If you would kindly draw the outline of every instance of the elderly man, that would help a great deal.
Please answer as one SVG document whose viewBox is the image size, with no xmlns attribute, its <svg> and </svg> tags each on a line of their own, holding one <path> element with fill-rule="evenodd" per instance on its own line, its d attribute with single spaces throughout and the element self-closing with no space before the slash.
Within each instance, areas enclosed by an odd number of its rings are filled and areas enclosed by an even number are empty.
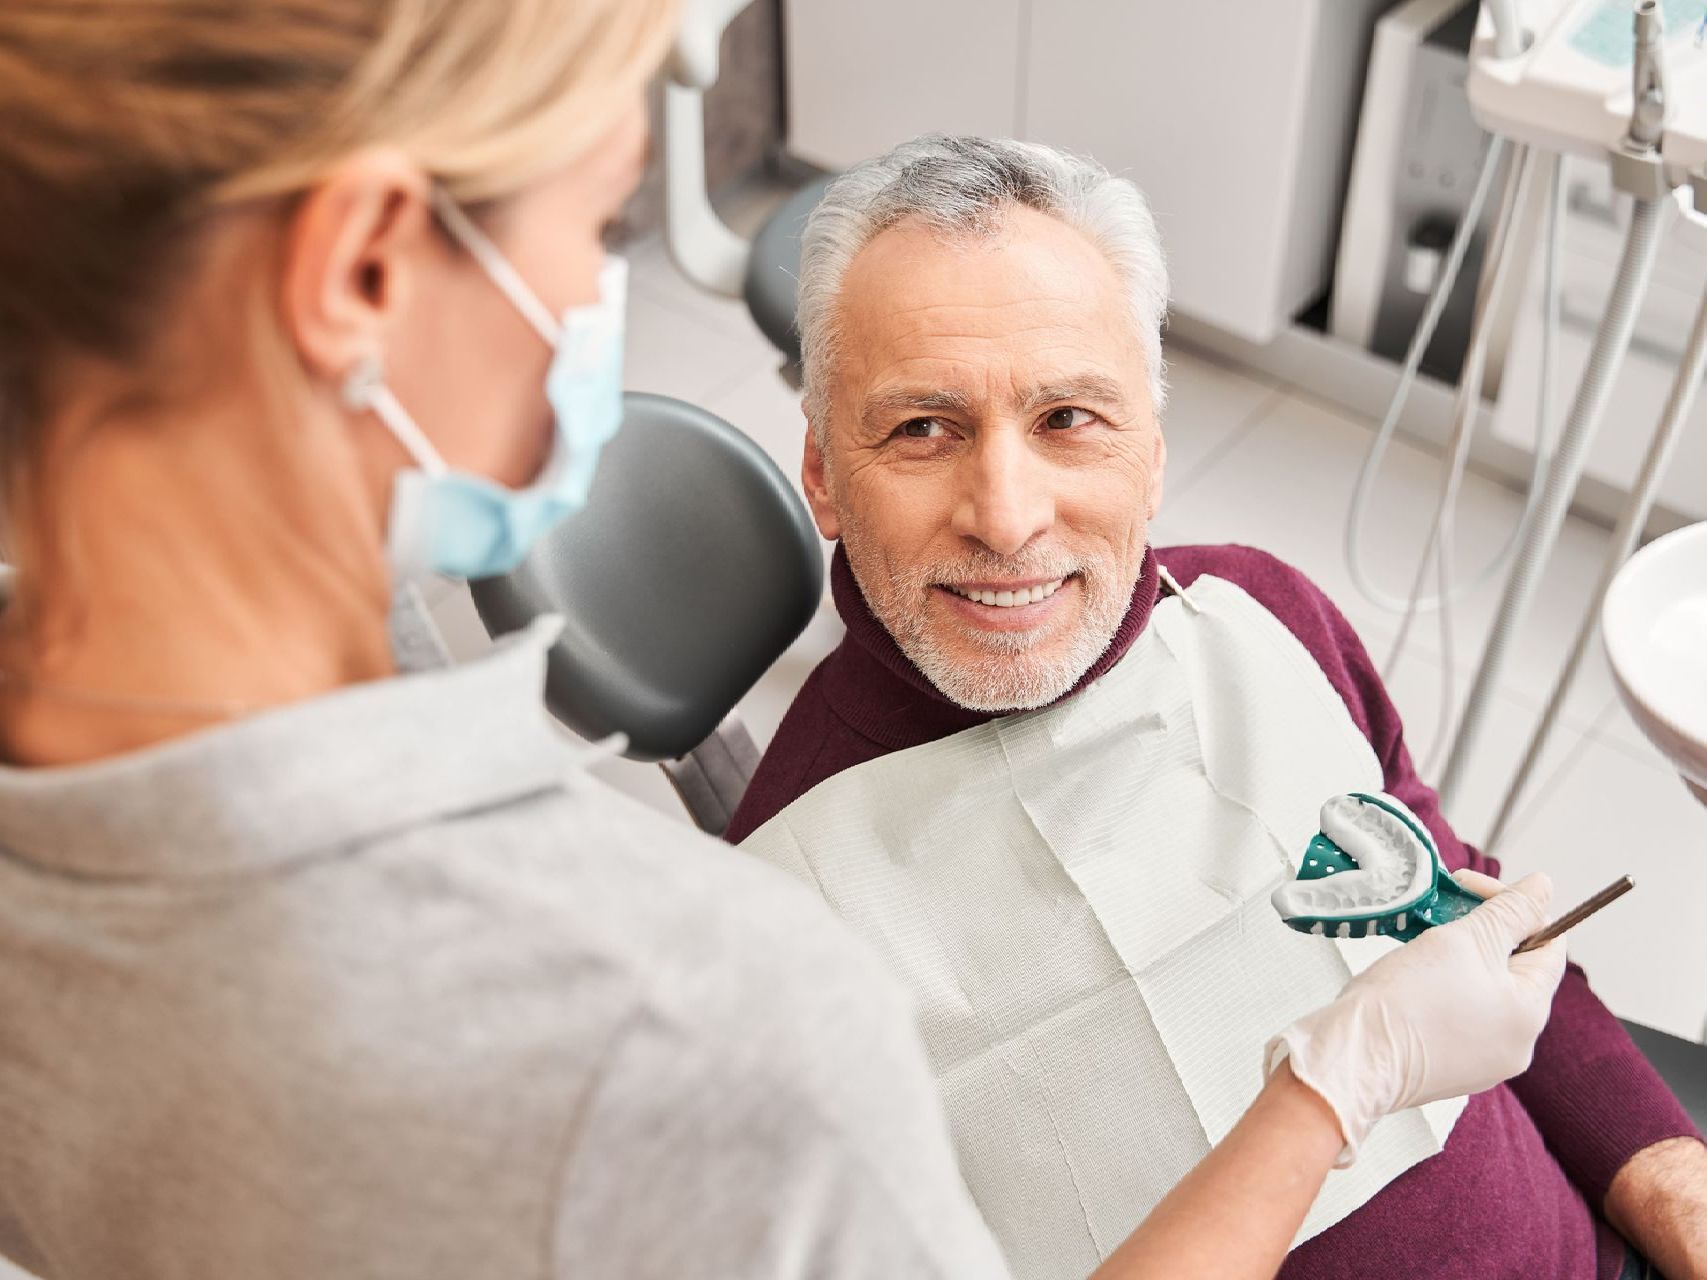
<svg viewBox="0 0 1707 1280">
<path fill-rule="evenodd" d="M 1162 323 L 1167 283 L 1158 236 L 1139 191 L 1093 164 L 1027 143 L 926 137 L 845 174 L 830 190 L 806 229 L 798 304 L 809 428 L 803 481 L 821 533 L 838 542 L 831 579 L 847 638 L 809 677 L 771 746 L 728 835 L 812 883 L 911 983 L 969 1185 L 1020 1275 L 1082 1275 L 1227 1128 L 1257 1087 L 1265 1037 L 1390 942 L 1338 943 L 1286 930 L 1267 896 L 1295 870 L 1323 800 L 1340 791 L 1388 791 L 1421 816 L 1449 868 L 1490 865 L 1455 837 L 1411 763 L 1396 712 L 1356 635 L 1331 603 L 1297 571 L 1249 547 L 1149 547 L 1164 480 Z M 1392 1118 L 1322 1194 L 1283 1275 L 1609 1277 L 1643 1273 L 1625 1237 L 1674 1278 L 1707 1275 L 1707 1156 L 1689 1119 L 1574 969 L 1526 1076 L 1461 1104 Z"/>
</svg>

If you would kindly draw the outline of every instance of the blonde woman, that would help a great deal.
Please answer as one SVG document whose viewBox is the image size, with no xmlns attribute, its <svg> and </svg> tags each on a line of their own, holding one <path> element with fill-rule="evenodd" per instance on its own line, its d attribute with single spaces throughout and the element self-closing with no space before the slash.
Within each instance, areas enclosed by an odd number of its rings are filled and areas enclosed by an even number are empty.
<svg viewBox="0 0 1707 1280">
<path fill-rule="evenodd" d="M 672 37 L 667 0 L 6 0 L 0 7 L 0 429 L 6 557 L 17 569 L 0 641 L 0 1254 L 47 1278 L 999 1276 L 1004 1266 L 961 1185 L 925 1061 L 900 989 L 822 908 L 776 875 L 600 787 L 540 707 L 548 621 L 466 667 L 402 671 L 392 603 L 412 574 L 501 571 L 583 500 L 600 444 L 617 427 L 622 279 L 599 241 L 643 163 L 642 89 Z M 1271 1273 L 1331 1164 L 1386 1110 L 1494 1082 L 1525 1063 L 1561 962 L 1556 948 L 1508 968 L 1509 944 L 1539 920 L 1545 892 L 1526 889 L 1395 955 L 1282 1043 L 1290 1052 L 1243 1124 L 1105 1266 L 1107 1276 Z"/>
</svg>

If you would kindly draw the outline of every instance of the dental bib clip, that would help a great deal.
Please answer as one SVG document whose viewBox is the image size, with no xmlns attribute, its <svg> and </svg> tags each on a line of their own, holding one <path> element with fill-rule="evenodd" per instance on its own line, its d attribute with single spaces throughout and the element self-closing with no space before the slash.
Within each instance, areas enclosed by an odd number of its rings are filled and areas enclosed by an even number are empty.
<svg viewBox="0 0 1707 1280">
<path fill-rule="evenodd" d="M 1295 879 L 1276 888 L 1271 900 L 1286 925 L 1299 932 L 1337 938 L 1391 937 L 1406 943 L 1431 927 L 1459 919 L 1483 901 L 1459 885 L 1441 864 L 1437 847 L 1421 821 L 1403 802 L 1390 795 L 1352 792 L 1331 797 L 1321 808 L 1319 833 L 1310 841 Z"/>
</svg>

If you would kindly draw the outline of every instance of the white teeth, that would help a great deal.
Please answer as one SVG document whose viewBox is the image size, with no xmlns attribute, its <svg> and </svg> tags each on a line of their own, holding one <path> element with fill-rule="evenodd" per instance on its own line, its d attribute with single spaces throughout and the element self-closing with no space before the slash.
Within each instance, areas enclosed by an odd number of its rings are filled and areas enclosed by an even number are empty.
<svg viewBox="0 0 1707 1280">
<path fill-rule="evenodd" d="M 1064 583 L 1066 579 L 1058 579 L 1052 582 L 1016 590 L 988 591 L 969 590 L 950 585 L 947 589 L 965 598 L 990 607 L 1005 608 L 1017 607 L 1039 602 L 1054 594 Z"/>
</svg>

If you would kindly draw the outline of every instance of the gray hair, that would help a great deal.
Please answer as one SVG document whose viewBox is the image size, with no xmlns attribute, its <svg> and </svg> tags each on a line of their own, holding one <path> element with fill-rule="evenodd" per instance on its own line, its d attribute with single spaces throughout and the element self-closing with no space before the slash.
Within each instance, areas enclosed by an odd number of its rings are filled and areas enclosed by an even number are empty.
<svg viewBox="0 0 1707 1280">
<path fill-rule="evenodd" d="M 999 228 L 1003 213 L 1018 204 L 1055 216 L 1082 232 L 1103 253 L 1126 286 L 1144 354 L 1152 400 L 1158 413 L 1166 402 L 1161 336 L 1167 302 L 1167 270 L 1158 232 L 1146 198 L 1130 180 L 1113 176 L 1098 163 L 1033 142 L 927 134 L 852 168 L 833 182 L 803 228 L 796 322 L 801 337 L 804 396 L 817 430 L 822 431 L 828 402 L 828 369 L 838 351 L 837 299 L 845 273 L 859 251 L 883 230 L 913 217 L 948 234 L 987 234 Z"/>
</svg>

